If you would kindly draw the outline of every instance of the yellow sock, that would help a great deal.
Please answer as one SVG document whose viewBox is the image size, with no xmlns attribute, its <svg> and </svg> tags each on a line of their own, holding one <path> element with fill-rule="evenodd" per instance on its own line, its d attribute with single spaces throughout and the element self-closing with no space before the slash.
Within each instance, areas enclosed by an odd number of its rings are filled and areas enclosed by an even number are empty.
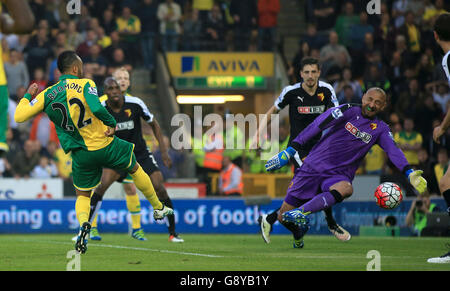
<svg viewBox="0 0 450 291">
<path fill-rule="evenodd" d="M 126 195 L 126 202 L 129 213 L 130 211 L 131 216 L 132 228 L 135 229 L 141 228 L 141 219 L 140 210 L 141 210 L 139 197 L 136 193 L 135 195 Z"/>
<path fill-rule="evenodd" d="M 90 197 L 87 197 L 79 195 L 76 200 L 75 207 L 77 218 L 81 227 L 84 222 L 88 222 L 89 218 L 90 208 Z"/>
<path fill-rule="evenodd" d="M 159 200 L 152 184 L 150 178 L 144 171 L 140 165 L 138 169 L 135 173 L 131 174 L 131 175 L 136 186 L 143 194 L 150 203 L 154 209 L 162 209 L 163 205 L 162 204 Z"/>
<path fill-rule="evenodd" d="M 91 224 L 91 227 L 93 227 L 97 228 L 97 220 L 98 216 L 97 214 Z"/>
</svg>

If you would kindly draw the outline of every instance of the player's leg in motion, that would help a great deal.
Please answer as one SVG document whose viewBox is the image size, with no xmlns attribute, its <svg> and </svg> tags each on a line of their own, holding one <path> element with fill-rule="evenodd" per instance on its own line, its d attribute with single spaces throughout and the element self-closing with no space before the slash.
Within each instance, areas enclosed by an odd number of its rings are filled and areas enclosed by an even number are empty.
<svg viewBox="0 0 450 291">
<path fill-rule="evenodd" d="M 130 173 L 136 186 L 143 194 L 153 207 L 154 211 L 154 218 L 158 220 L 158 219 L 162 219 L 167 216 L 173 214 L 173 209 L 168 207 L 161 203 L 157 196 L 154 188 L 149 176 L 145 172 L 140 165 L 136 162 L 134 166 L 129 173 Z"/>
<path fill-rule="evenodd" d="M 333 184 L 329 189 L 329 190 L 316 195 L 309 201 L 298 208 L 290 211 L 284 211 L 280 210 L 281 215 L 283 221 L 293 222 L 297 225 L 305 225 L 305 218 L 308 214 L 317 212 L 325 209 L 343 201 L 344 198 L 351 196 L 353 192 L 353 188 L 350 182 L 346 181 L 340 181 Z"/>
<path fill-rule="evenodd" d="M 450 171 L 448 168 L 446 172 L 444 175 L 441 179 L 439 183 L 439 187 L 441 192 L 442 193 L 447 205 L 447 211 L 450 216 Z M 447 244 L 447 245 L 449 249 L 447 253 L 439 257 L 436 257 L 428 259 L 427 262 L 432 263 L 450 263 L 450 244 Z"/>
<path fill-rule="evenodd" d="M 89 234 L 91 226 L 89 222 L 90 204 L 90 197 L 91 191 L 83 191 L 76 189 L 77 198 L 75 205 L 76 216 L 80 225 L 79 231 L 77 237 L 75 245 L 75 250 L 81 253 L 85 253 L 87 249 L 87 237 Z"/>
<path fill-rule="evenodd" d="M 124 181 L 123 186 L 126 196 L 126 204 L 131 216 L 132 231 L 131 236 L 134 238 L 142 241 L 146 241 L 143 230 L 141 226 L 141 206 L 138 194 L 137 194 L 135 185 L 132 183 L 125 183 Z"/>
<path fill-rule="evenodd" d="M 96 188 L 91 197 L 90 206 L 91 211 L 90 212 L 89 221 L 92 227 L 91 226 L 90 240 L 101 240 L 101 237 L 98 231 L 97 219 L 97 215 L 98 211 L 101 207 L 103 197 L 108 188 L 118 179 L 120 178 L 120 174 L 115 171 L 111 169 L 104 168 L 102 173 L 101 184 Z"/>
<path fill-rule="evenodd" d="M 168 195 L 166 188 L 164 186 L 162 173 L 159 171 L 155 171 L 150 174 L 151 180 L 155 188 L 158 197 L 162 203 L 168 207 L 173 209 L 173 205 L 172 201 Z M 169 236 L 169 241 L 174 242 L 184 242 L 184 240 L 178 236 L 175 230 L 175 217 L 173 213 L 168 215 L 167 216 Z"/>
<path fill-rule="evenodd" d="M 293 243 L 293 247 L 296 248 L 303 248 L 304 246 L 304 242 L 303 238 L 306 233 L 309 229 L 309 221 L 307 224 L 299 226 L 291 222 L 285 221 L 281 218 L 281 213 L 295 209 L 296 207 L 284 201 L 281 207 L 277 217 L 278 221 L 287 229 L 293 234 L 294 241 Z"/>
</svg>

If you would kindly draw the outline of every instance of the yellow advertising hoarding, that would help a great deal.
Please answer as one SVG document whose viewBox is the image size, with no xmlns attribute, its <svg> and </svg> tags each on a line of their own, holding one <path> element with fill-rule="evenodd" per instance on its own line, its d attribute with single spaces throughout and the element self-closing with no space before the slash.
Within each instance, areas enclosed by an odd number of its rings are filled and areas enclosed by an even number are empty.
<svg viewBox="0 0 450 291">
<path fill-rule="evenodd" d="M 172 53 L 167 53 L 167 59 L 170 71 L 173 77 L 194 77 L 217 76 L 255 76 L 272 77 L 274 74 L 274 57 L 273 53 L 209 53 L 187 52 L 176 52 Z"/>
</svg>

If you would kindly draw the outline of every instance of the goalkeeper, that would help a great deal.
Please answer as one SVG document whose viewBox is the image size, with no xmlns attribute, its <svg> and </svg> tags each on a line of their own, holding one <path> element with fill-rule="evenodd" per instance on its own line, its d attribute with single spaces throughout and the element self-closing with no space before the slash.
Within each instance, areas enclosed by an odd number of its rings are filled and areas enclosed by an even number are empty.
<svg viewBox="0 0 450 291">
<path fill-rule="evenodd" d="M 289 158 L 302 148 L 307 141 L 321 132 L 330 128 L 313 148 L 304 161 L 302 167 L 297 170 L 288 189 L 287 194 L 279 212 L 278 219 L 286 228 L 291 229 L 290 224 L 299 226 L 304 235 L 309 230 L 309 221 L 308 214 L 320 211 L 341 202 L 353 194 L 352 181 L 361 161 L 374 144 L 378 144 L 386 153 L 395 166 L 407 176 L 411 184 L 422 194 L 426 189 L 428 182 L 421 176 L 422 170 L 414 171 L 408 163 L 402 151 L 397 147 L 387 124 L 377 118 L 377 114 L 383 111 L 387 105 L 387 96 L 381 88 L 371 88 L 363 96 L 361 105 L 344 104 L 336 108 L 330 108 L 318 117 L 293 140 L 292 146 L 271 158 L 266 164 L 266 170 L 270 171 L 278 169 L 288 164 Z M 299 241 L 293 243 L 298 245 Z"/>
</svg>

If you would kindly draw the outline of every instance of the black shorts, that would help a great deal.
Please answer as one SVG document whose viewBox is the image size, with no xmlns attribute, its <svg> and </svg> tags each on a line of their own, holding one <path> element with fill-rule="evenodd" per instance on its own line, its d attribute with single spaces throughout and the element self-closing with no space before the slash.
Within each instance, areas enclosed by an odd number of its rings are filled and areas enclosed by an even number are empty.
<svg viewBox="0 0 450 291">
<path fill-rule="evenodd" d="M 148 175 L 150 176 L 153 172 L 160 171 L 159 167 L 156 161 L 156 160 L 151 152 L 148 152 L 136 155 L 136 159 L 139 164 Z M 133 182 L 131 176 L 128 172 L 115 170 L 115 171 L 121 175 L 119 179 L 115 180 L 118 182 L 123 183 L 131 183 Z"/>
</svg>

